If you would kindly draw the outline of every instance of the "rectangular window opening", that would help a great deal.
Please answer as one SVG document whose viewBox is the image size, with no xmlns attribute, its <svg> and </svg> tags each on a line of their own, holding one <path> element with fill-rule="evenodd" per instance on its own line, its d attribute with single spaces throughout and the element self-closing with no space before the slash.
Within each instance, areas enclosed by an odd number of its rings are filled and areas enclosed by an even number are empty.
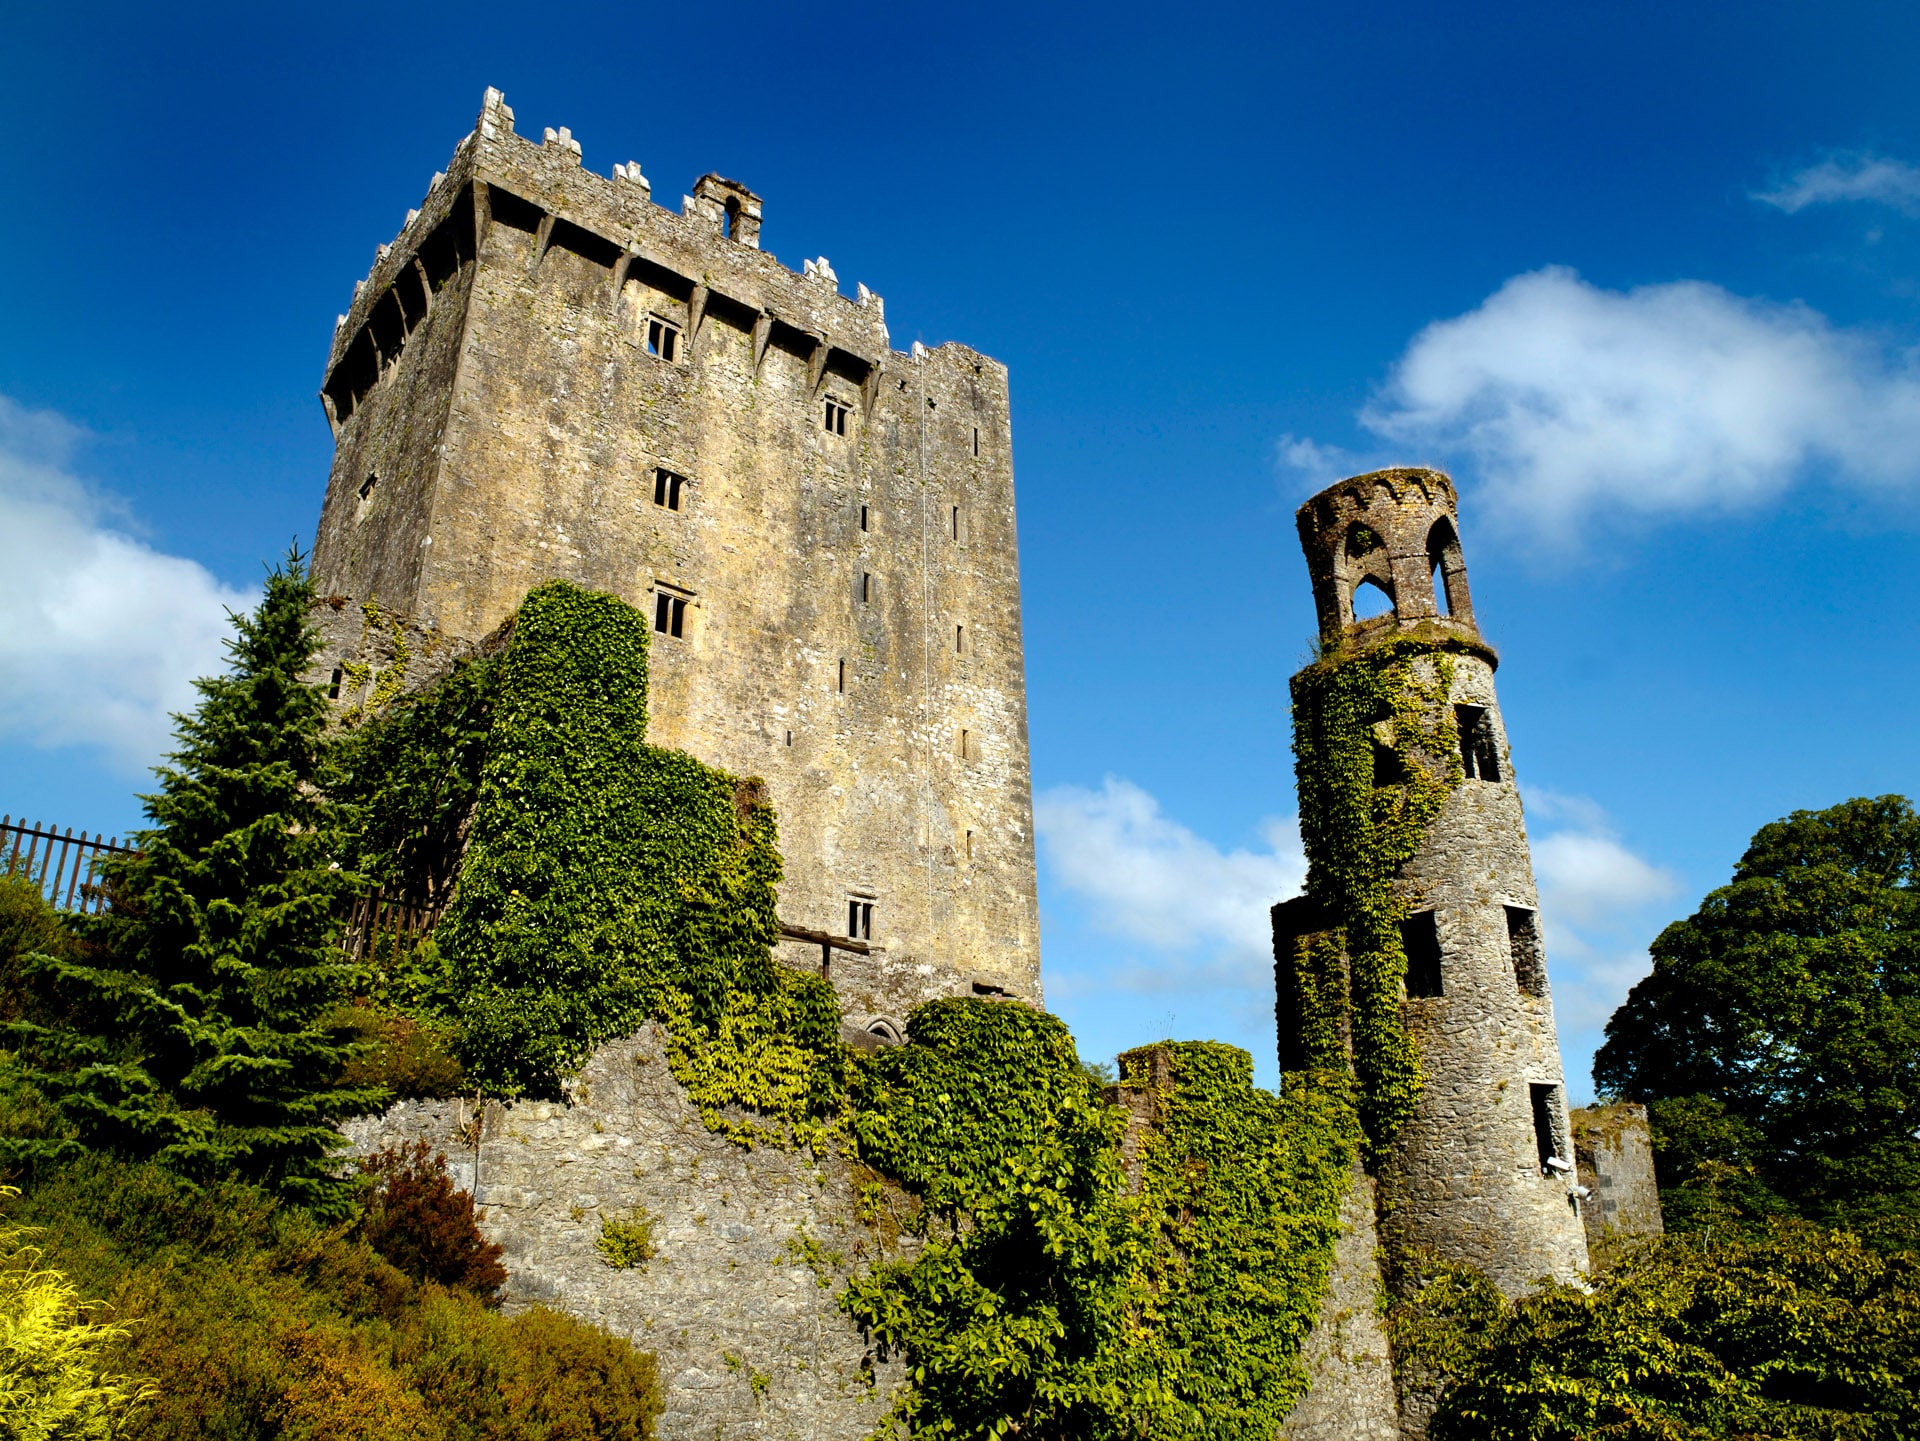
<svg viewBox="0 0 1920 1441">
<path fill-rule="evenodd" d="M 860 506 L 860 529 L 864 532 L 870 531 L 870 524 L 869 507 L 865 505 Z"/>
<path fill-rule="evenodd" d="M 974 834 L 973 830 L 966 830 L 965 835 L 965 858 L 970 864 L 974 857 Z"/>
<path fill-rule="evenodd" d="M 338 700 L 344 676 L 344 668 L 336 667 L 332 670 L 328 693 L 329 699 Z"/>
<path fill-rule="evenodd" d="M 850 409 L 848 405 L 831 397 L 824 399 L 823 426 L 827 432 L 839 436 L 846 436 Z"/>
<path fill-rule="evenodd" d="M 872 577 L 870 573 L 863 573 L 860 586 L 860 599 L 862 603 L 870 603 L 872 596 Z"/>
<path fill-rule="evenodd" d="M 359 497 L 362 501 L 366 501 L 377 486 L 379 478 L 377 473 L 370 471 L 359 488 Z"/>
<path fill-rule="evenodd" d="M 963 728 L 959 731 L 958 754 L 963 760 L 969 758 L 971 746 L 971 737 L 969 729 Z"/>
<path fill-rule="evenodd" d="M 1546 994 L 1546 971 L 1537 912 L 1531 909 L 1509 905 L 1504 907 L 1512 963 L 1518 989 L 1524 995 L 1538 997 Z"/>
<path fill-rule="evenodd" d="M 846 689 L 846 661 L 842 658 L 838 664 L 838 673 L 837 690 L 843 694 Z"/>
<path fill-rule="evenodd" d="M 870 941 L 872 937 L 872 921 L 874 905 L 872 901 L 859 898 L 848 898 L 848 938 L 855 940 Z"/>
<path fill-rule="evenodd" d="M 951 509 L 951 527 L 952 539 L 957 542 L 962 539 L 962 514 L 960 506 L 954 505 Z"/>
<path fill-rule="evenodd" d="M 687 598 L 662 590 L 656 590 L 654 629 L 656 633 L 679 637 L 684 636 L 684 622 Z"/>
<path fill-rule="evenodd" d="M 656 506 L 673 511 L 681 511 L 683 489 L 687 484 L 686 477 L 659 467 L 655 472 L 653 502 Z"/>
<path fill-rule="evenodd" d="M 956 625 L 955 632 L 955 649 L 956 653 L 964 653 L 964 626 L 960 625 Z"/>
<path fill-rule="evenodd" d="M 1564 1137 L 1560 1134 L 1563 1111 L 1560 1102 L 1560 1087 L 1553 1085 L 1531 1084 L 1529 1088 L 1534 1134 L 1539 1165 L 1543 1173 L 1559 1169 L 1549 1163 L 1557 1161 L 1570 1172 L 1571 1165 L 1564 1156 Z"/>
<path fill-rule="evenodd" d="M 675 362 L 679 359 L 680 341 L 680 331 L 675 325 L 656 316 L 649 316 L 647 320 L 645 346 L 647 353 L 668 362 Z"/>
<path fill-rule="evenodd" d="M 1407 963 L 1405 981 L 1406 994 L 1410 999 L 1443 996 L 1441 952 L 1437 926 L 1437 912 L 1429 910 L 1412 914 L 1402 921 L 1400 928 Z"/>
<path fill-rule="evenodd" d="M 1496 736 L 1487 708 L 1473 705 L 1456 705 L 1455 709 L 1464 778 L 1497 783 L 1502 777 Z"/>
<path fill-rule="evenodd" d="M 978 427 L 973 427 L 973 453 L 976 457 L 980 454 L 979 435 L 979 431 Z"/>
<path fill-rule="evenodd" d="M 793 742 L 793 734 L 791 730 L 787 730 L 785 734 L 785 742 L 787 746 L 791 747 Z"/>
</svg>

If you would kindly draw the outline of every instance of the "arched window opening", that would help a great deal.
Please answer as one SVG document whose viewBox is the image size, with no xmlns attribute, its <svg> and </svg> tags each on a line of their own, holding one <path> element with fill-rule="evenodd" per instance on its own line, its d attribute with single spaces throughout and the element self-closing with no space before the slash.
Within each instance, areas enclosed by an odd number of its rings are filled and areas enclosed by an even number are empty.
<svg viewBox="0 0 1920 1441">
<path fill-rule="evenodd" d="M 1396 609 L 1392 596 L 1375 578 L 1368 576 L 1357 583 L 1352 594 L 1352 608 L 1354 620 L 1359 623 L 1395 613 Z"/>
<path fill-rule="evenodd" d="M 1346 552 L 1349 557 L 1358 558 L 1372 553 L 1382 547 L 1383 543 L 1377 532 L 1364 521 L 1356 521 L 1348 529 L 1346 540 Z"/>
<path fill-rule="evenodd" d="M 878 1039 L 883 1045 L 897 1046 L 904 1043 L 900 1029 L 891 1021 L 885 1018 L 877 1018 L 870 1023 L 867 1028 L 868 1033 Z"/>
<path fill-rule="evenodd" d="M 1436 580 L 1433 588 L 1436 609 L 1439 614 L 1451 617 L 1463 617 L 1467 609 L 1464 587 L 1464 563 L 1456 532 L 1449 519 L 1442 515 L 1430 529 L 1427 545 L 1430 569 Z"/>
</svg>

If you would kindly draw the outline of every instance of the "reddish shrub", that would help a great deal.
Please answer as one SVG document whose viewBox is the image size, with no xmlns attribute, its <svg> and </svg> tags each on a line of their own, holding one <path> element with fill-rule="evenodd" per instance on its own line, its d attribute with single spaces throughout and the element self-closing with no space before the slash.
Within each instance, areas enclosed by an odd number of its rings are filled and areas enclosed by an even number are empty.
<svg viewBox="0 0 1920 1441">
<path fill-rule="evenodd" d="M 454 1187 L 443 1153 L 434 1153 L 425 1141 L 384 1149 L 360 1161 L 361 1171 L 376 1178 L 362 1221 L 362 1230 L 370 1245 L 397 1268 L 419 1279 L 473 1292 L 489 1302 L 506 1279 L 499 1245 L 488 1243 L 479 1231 L 472 1195 Z"/>
</svg>

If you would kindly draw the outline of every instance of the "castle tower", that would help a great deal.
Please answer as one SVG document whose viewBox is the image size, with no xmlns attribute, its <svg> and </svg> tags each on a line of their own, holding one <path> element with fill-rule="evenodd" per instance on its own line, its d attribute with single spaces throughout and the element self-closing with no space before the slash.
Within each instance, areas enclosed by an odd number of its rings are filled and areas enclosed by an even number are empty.
<svg viewBox="0 0 1920 1441">
<path fill-rule="evenodd" d="M 1316 598 L 1321 658 L 1293 679 L 1303 835 L 1312 867 L 1306 896 L 1275 908 L 1283 1072 L 1351 1059 L 1371 1140 L 1379 1235 L 1390 1270 L 1426 1251 L 1482 1269 L 1508 1296 L 1583 1273 L 1588 1259 L 1572 1174 L 1572 1144 L 1522 804 L 1493 679 L 1497 658 L 1475 624 L 1458 535 L 1456 493 L 1447 475 L 1428 469 L 1391 469 L 1351 478 L 1315 495 L 1296 516 Z M 1316 935 L 1335 959 L 1322 989 L 1311 970 Z M 1355 607 L 1372 595 L 1381 613 L 1364 617 Z M 1403 1419 L 1417 1435 L 1422 1417 Z"/>
<path fill-rule="evenodd" d="M 478 122 L 374 265 L 336 329 L 321 396 L 337 446 L 313 554 L 334 689 L 343 710 L 427 681 L 448 658 L 483 644 L 534 586 L 557 577 L 622 596 L 653 620 L 648 739 L 767 783 L 779 813 L 785 869 L 780 914 L 792 928 L 871 945 L 870 955 L 834 953 L 831 972 L 850 1019 L 882 1035 L 897 1031 L 907 1006 L 932 995 L 989 991 L 1041 999 L 1007 369 L 960 344 L 892 349 L 880 298 L 861 286 L 848 297 L 824 257 L 790 270 L 761 247 L 764 202 L 743 184 L 706 175 L 675 211 L 658 204 L 637 162 L 595 175 L 566 129 L 522 139 L 500 92 L 488 90 Z M 820 967 L 820 945 L 794 941 L 784 960 Z"/>
</svg>

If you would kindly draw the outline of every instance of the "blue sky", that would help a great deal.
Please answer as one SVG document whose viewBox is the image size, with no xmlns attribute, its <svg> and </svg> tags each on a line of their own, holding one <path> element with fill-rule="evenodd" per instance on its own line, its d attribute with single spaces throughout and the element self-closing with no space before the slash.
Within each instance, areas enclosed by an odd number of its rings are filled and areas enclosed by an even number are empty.
<svg viewBox="0 0 1920 1441">
<path fill-rule="evenodd" d="M 335 313 L 475 117 L 485 85 L 503 88 L 524 132 L 570 125 L 594 170 L 636 157 L 664 195 L 715 169 L 767 197 L 766 246 L 790 264 L 815 254 L 884 295 L 895 341 L 964 339 L 1011 366 L 1048 994 L 1093 1057 L 1172 1033 L 1247 1044 L 1272 1081 L 1271 979 L 1261 952 L 1260 912 L 1299 877 L 1285 688 L 1314 626 L 1292 507 L 1339 471 L 1391 460 L 1444 464 L 1458 477 L 1476 611 L 1505 660 L 1498 680 L 1536 844 L 1569 1080 L 1579 1096 L 1600 1024 L 1644 966 L 1647 941 L 1724 877 L 1755 827 L 1791 809 L 1914 787 L 1915 621 L 1907 590 L 1920 566 L 1920 121 L 1913 84 L 1920 12 L 1897 5 L 1452 5 L 1324 6 L 328 7 L 40 7 L 11 14 L 0 58 L 0 183 L 9 202 L 0 232 L 0 810 L 122 829 L 186 676 L 216 657 L 220 610 L 256 584 L 262 559 L 312 534 L 330 449 L 315 391 Z"/>
</svg>

